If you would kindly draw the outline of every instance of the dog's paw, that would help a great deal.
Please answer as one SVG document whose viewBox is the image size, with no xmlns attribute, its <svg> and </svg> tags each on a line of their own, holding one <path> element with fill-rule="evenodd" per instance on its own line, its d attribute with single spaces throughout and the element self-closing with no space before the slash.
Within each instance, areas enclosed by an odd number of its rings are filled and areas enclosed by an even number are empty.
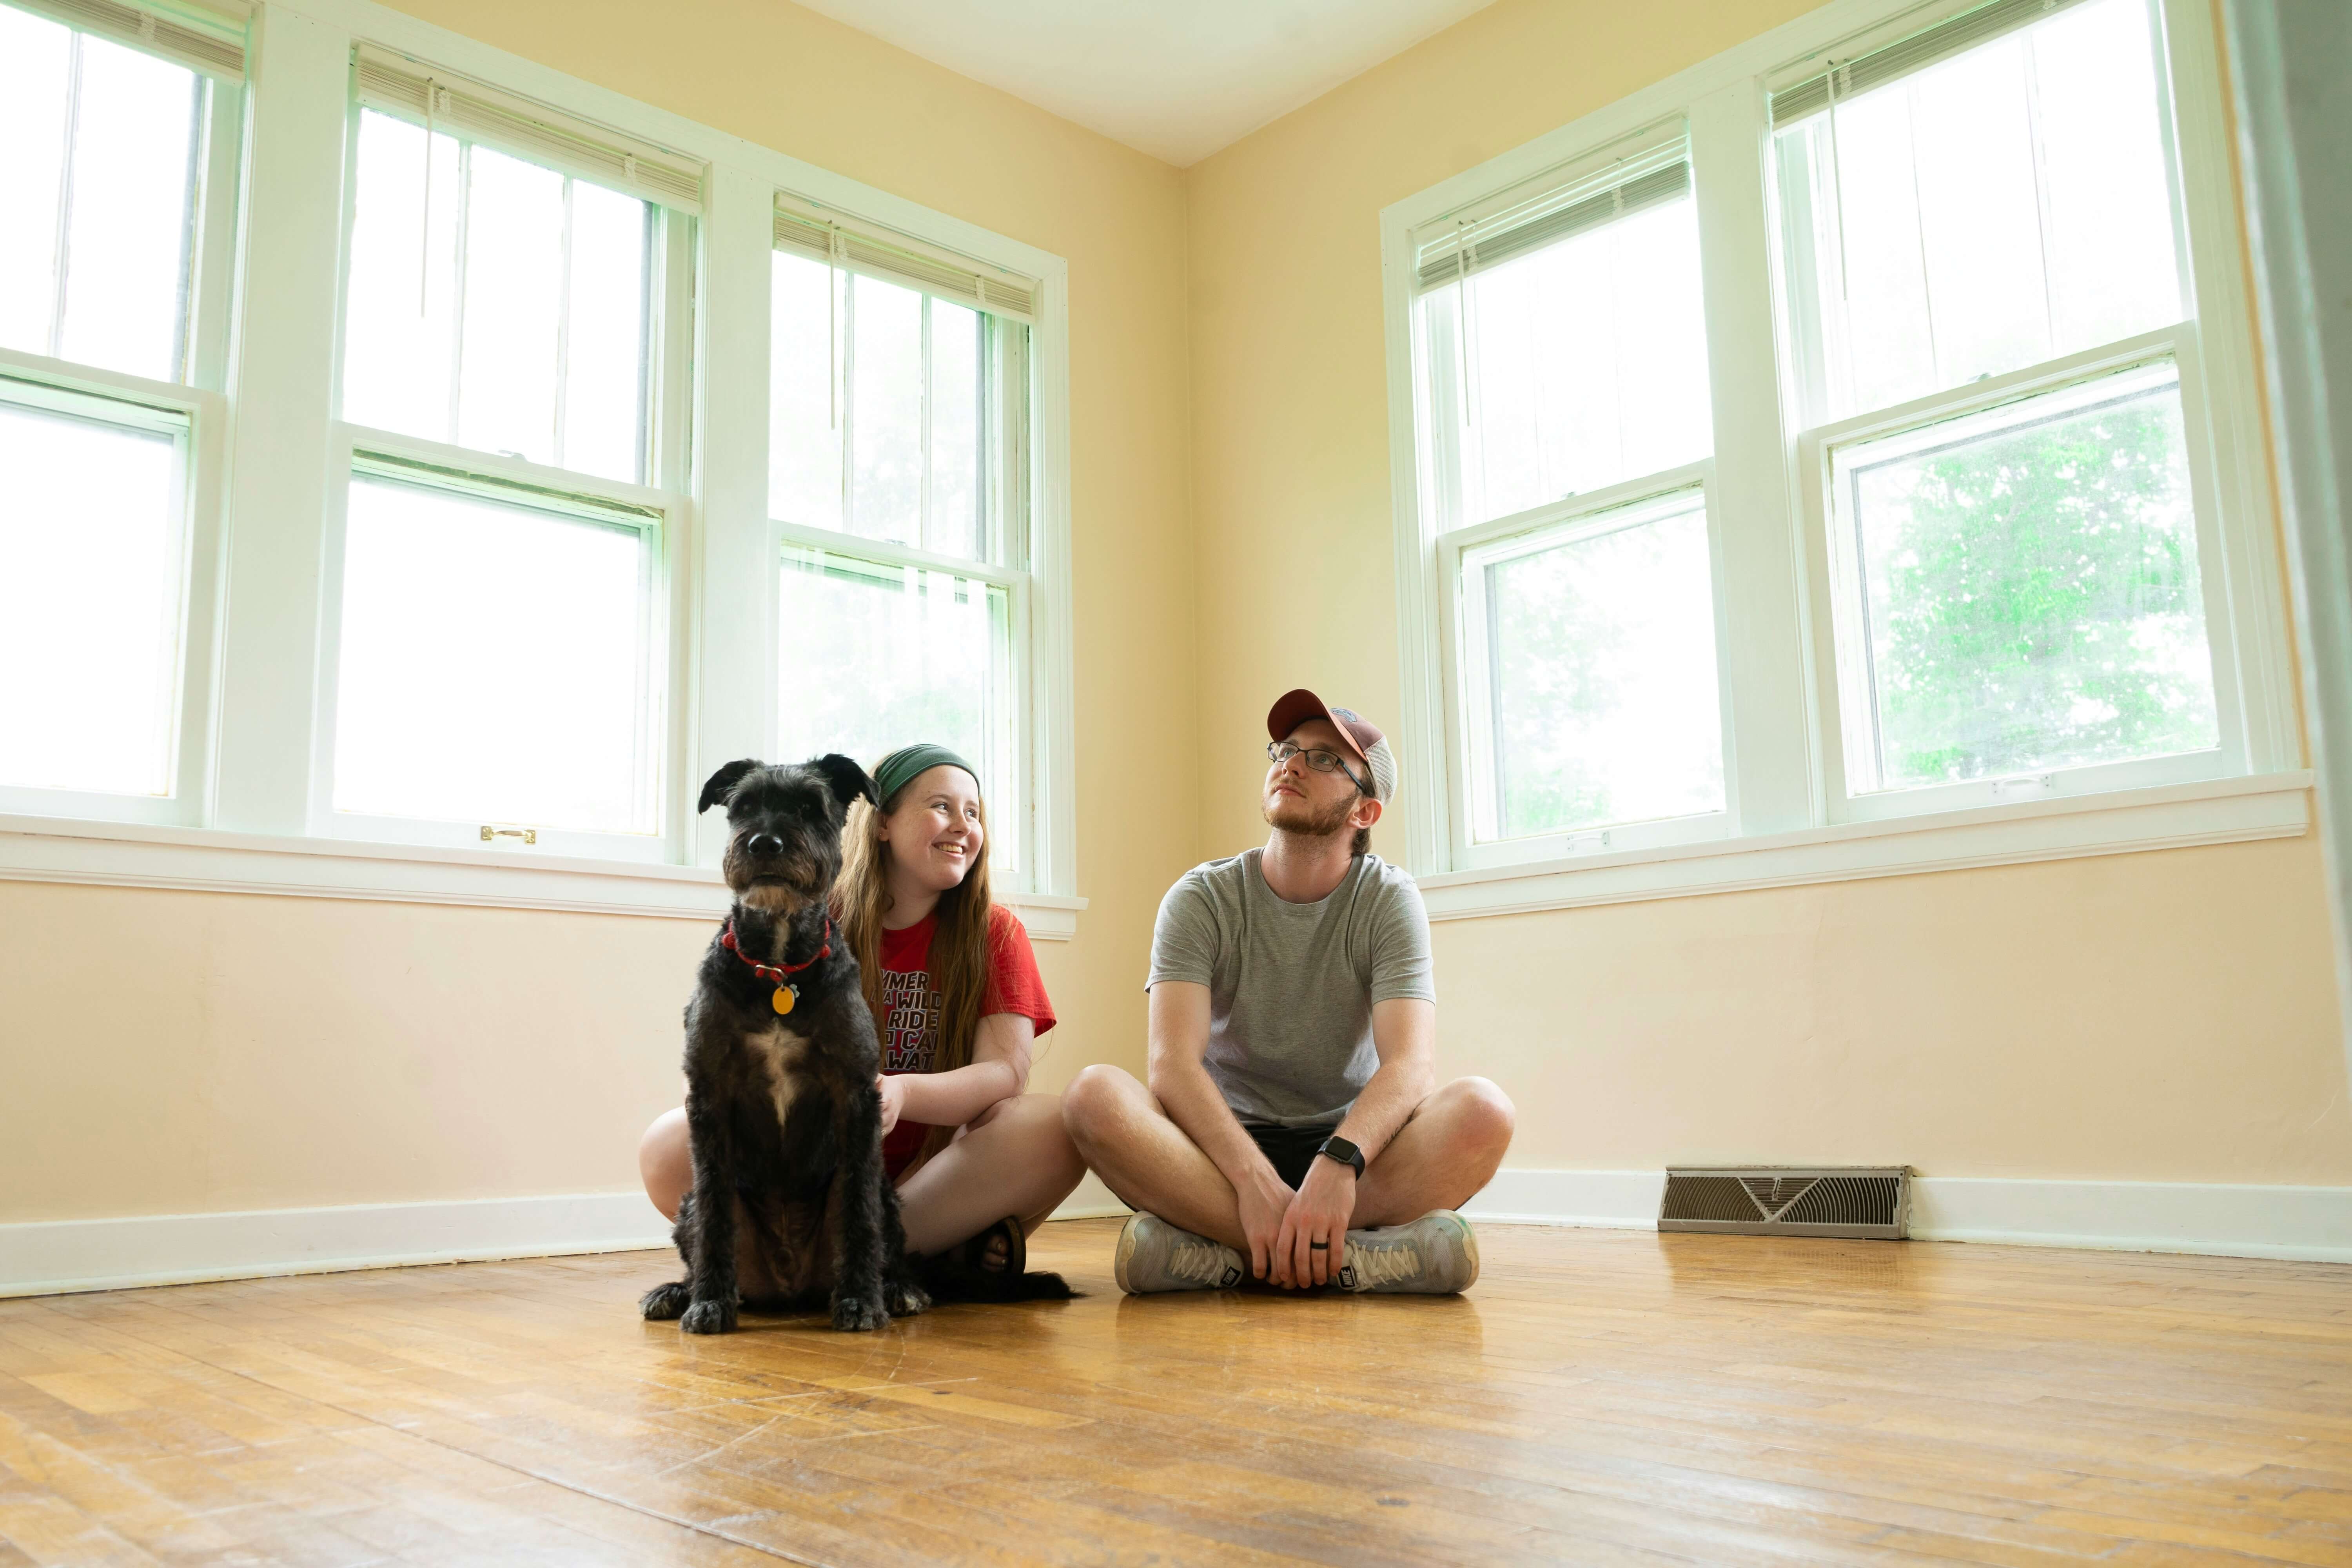
<svg viewBox="0 0 2352 1568">
<path fill-rule="evenodd" d="M 891 1316 L 910 1317 L 924 1312 L 933 1304 L 930 1296 L 910 1279 L 886 1283 L 884 1293 L 885 1305 Z"/>
<path fill-rule="evenodd" d="M 691 1299 L 688 1286 L 683 1280 L 657 1286 L 645 1294 L 640 1302 L 642 1316 L 648 1321 L 668 1321 L 679 1318 L 686 1310 Z"/>
<path fill-rule="evenodd" d="M 679 1321 L 680 1329 L 687 1333 L 713 1334 L 734 1331 L 738 1325 L 738 1311 L 735 1303 L 698 1300 L 687 1308 Z"/>
<path fill-rule="evenodd" d="M 834 1301 L 832 1316 L 834 1329 L 842 1331 L 864 1331 L 880 1329 L 888 1322 L 890 1315 L 879 1299 L 844 1296 Z"/>
</svg>

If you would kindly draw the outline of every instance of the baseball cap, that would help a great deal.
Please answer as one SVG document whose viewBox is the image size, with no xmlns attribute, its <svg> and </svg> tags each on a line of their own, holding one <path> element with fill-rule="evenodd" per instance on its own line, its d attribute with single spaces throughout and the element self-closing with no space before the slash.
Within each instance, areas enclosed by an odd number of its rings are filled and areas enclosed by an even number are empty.
<svg viewBox="0 0 2352 1568">
<path fill-rule="evenodd" d="M 1368 768 L 1373 784 L 1372 796 L 1385 804 L 1393 798 L 1399 782 L 1394 756 L 1381 731 L 1351 709 L 1329 706 L 1312 690 L 1301 688 L 1287 692 L 1275 702 L 1266 718 L 1270 739 L 1283 741 L 1301 723 L 1315 718 L 1326 719 L 1338 731 L 1345 746 Z"/>
</svg>

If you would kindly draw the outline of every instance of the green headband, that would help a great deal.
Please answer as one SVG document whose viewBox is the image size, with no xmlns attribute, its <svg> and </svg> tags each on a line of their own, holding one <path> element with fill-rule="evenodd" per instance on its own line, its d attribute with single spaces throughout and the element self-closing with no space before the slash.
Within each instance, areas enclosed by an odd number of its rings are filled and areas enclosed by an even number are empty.
<svg viewBox="0 0 2352 1568">
<path fill-rule="evenodd" d="M 873 773 L 878 797 L 885 807 L 903 787 L 930 767 L 948 764 L 961 769 L 979 782 L 976 770 L 954 752 L 937 744 L 920 743 L 905 747 L 887 755 L 876 765 Z"/>
</svg>

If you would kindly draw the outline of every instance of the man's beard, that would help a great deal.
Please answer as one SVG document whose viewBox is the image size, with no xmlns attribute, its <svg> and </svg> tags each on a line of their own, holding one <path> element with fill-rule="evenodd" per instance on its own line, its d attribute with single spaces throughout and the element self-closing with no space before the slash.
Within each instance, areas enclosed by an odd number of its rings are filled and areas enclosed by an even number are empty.
<svg viewBox="0 0 2352 1568">
<path fill-rule="evenodd" d="M 1302 796 L 1276 796 L 1274 803 L 1262 807 L 1263 819 L 1277 830 L 1314 837 L 1331 837 L 1346 830 L 1356 801 L 1343 797 L 1318 810 Z"/>
</svg>

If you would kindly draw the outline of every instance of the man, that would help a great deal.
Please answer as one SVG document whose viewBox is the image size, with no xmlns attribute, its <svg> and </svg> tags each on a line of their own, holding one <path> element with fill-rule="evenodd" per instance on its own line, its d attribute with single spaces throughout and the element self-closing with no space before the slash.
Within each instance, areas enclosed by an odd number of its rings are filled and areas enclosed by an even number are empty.
<svg viewBox="0 0 2352 1568">
<path fill-rule="evenodd" d="M 1475 1236 L 1455 1210 L 1490 1180 L 1508 1144 L 1515 1112 L 1498 1087 L 1475 1077 L 1438 1088 L 1434 1076 L 1434 994 L 1426 914 L 1411 877 L 1368 852 L 1369 831 L 1397 788 L 1396 763 L 1381 731 L 1358 714 L 1297 689 L 1274 704 L 1261 812 L 1272 830 L 1265 847 L 1194 868 L 1164 898 L 1156 926 L 1150 974 L 1149 1087 L 1108 1064 L 1085 1068 L 1065 1095 L 1065 1124 L 1089 1163 L 1136 1213 L 1120 1236 L 1114 1272 L 1127 1292 L 1234 1287 L 1246 1275 L 1282 1287 L 1451 1293 L 1468 1287 L 1478 1272 Z"/>
</svg>

